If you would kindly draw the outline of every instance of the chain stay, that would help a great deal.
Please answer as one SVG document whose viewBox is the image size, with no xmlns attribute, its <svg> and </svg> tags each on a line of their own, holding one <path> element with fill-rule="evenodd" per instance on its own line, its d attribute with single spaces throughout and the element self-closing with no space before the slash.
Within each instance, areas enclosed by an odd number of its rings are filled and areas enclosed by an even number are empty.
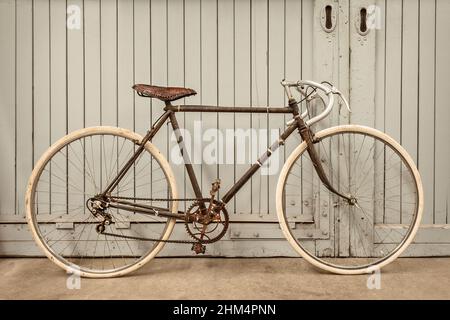
<svg viewBox="0 0 450 320">
<path fill-rule="evenodd" d="M 125 235 L 106 232 L 101 232 L 101 234 L 107 236 L 111 236 L 134 240 L 147 241 L 159 242 L 170 243 L 195 244 L 200 243 L 205 244 L 212 243 L 212 241 L 206 240 L 199 241 L 185 240 L 165 240 L 153 238 L 140 237 L 134 236 L 129 236 Z M 171 198 L 173 199 L 155 198 L 139 198 L 133 197 L 111 196 L 112 199 L 123 200 L 151 201 L 158 202 L 163 202 L 167 201 L 171 202 L 176 201 L 210 201 L 210 198 L 181 198 L 177 199 Z"/>
</svg>

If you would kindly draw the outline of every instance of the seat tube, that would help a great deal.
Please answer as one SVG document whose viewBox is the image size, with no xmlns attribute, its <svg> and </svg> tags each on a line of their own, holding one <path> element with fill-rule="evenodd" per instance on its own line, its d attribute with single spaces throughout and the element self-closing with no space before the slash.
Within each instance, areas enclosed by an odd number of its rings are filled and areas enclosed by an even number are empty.
<svg viewBox="0 0 450 320">
<path fill-rule="evenodd" d="M 193 188 L 195 196 L 198 198 L 202 198 L 202 194 L 191 162 L 183 137 L 180 131 L 179 125 L 174 112 L 172 112 L 169 117 L 179 147 L 184 163 L 187 172 Z"/>
</svg>

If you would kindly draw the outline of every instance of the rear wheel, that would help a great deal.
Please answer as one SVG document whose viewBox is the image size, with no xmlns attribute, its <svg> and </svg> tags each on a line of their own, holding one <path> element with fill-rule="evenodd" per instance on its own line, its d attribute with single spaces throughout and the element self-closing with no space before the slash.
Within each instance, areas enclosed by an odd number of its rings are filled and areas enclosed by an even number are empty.
<svg viewBox="0 0 450 320">
<path fill-rule="evenodd" d="M 168 239 L 174 227 L 175 219 L 159 217 L 106 207 L 101 209 L 102 214 L 94 214 L 92 198 L 102 192 L 133 154 L 142 138 L 139 134 L 113 127 L 93 127 L 76 131 L 59 140 L 49 148 L 37 163 L 30 178 L 26 198 L 27 220 L 37 244 L 52 261 L 69 272 L 76 272 L 85 277 L 107 277 L 120 276 L 135 270 L 153 258 L 162 248 L 165 242 L 144 240 L 139 238 Z M 149 204 L 167 208 L 173 212 L 177 212 L 177 202 L 169 200 L 178 198 L 173 174 L 166 160 L 153 144 L 147 142 L 145 149 L 110 195 L 115 197 L 157 199 L 166 200 Z M 103 233 L 124 235 L 119 237 Z M 102 224 L 107 216 L 109 221 Z"/>
<path fill-rule="evenodd" d="M 350 202 L 329 191 L 318 178 L 306 149 L 306 143 L 302 143 L 290 156 L 283 167 L 277 186 L 277 212 L 283 232 L 295 250 L 307 260 L 319 268 L 335 273 L 344 274 L 358 274 L 370 272 L 388 264 L 397 258 L 411 242 L 419 226 L 423 209 L 423 192 L 420 176 L 412 159 L 400 145 L 384 133 L 368 127 L 351 125 L 331 128 L 315 134 L 315 146 L 325 171 L 332 185 L 341 193 L 351 198 Z"/>
</svg>

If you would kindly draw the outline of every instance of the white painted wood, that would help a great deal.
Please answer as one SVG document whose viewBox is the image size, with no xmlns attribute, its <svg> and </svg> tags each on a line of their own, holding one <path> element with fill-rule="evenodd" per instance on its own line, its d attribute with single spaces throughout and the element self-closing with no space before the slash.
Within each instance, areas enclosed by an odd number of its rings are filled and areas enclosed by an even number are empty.
<svg viewBox="0 0 450 320">
<path fill-rule="evenodd" d="M 16 139 L 16 173 L 16 189 L 17 195 L 23 195 L 26 187 L 26 177 L 32 168 L 33 164 L 32 135 L 33 137 L 33 121 L 32 117 L 34 104 L 32 91 L 33 81 L 33 47 L 32 35 L 33 29 L 33 8 L 32 3 L 26 1 L 17 3 L 17 44 L 16 61 L 17 65 L 16 74 L 16 90 L 17 96 L 16 105 L 16 130 L 17 134 Z M 23 196 L 16 196 L 16 212 L 24 212 L 24 200 Z"/>
<path fill-rule="evenodd" d="M 424 223 L 433 223 L 435 184 L 434 183 L 435 175 L 434 169 L 435 159 L 435 144 L 430 142 L 434 140 L 435 128 L 435 84 L 436 64 L 435 66 L 436 41 L 435 32 L 436 24 L 435 20 L 436 6 L 434 1 L 421 1 L 420 3 L 419 68 L 419 89 L 418 136 L 418 167 L 422 177 L 425 193 L 425 206 Z"/>
<path fill-rule="evenodd" d="M 403 144 L 417 162 L 423 177 L 426 200 L 424 223 L 448 224 L 449 178 L 448 109 L 447 104 L 448 80 L 448 26 L 446 18 L 450 12 L 448 1 L 402 0 L 380 0 L 375 3 L 381 8 L 382 20 L 381 29 L 368 33 L 376 36 L 375 54 L 376 64 L 366 66 L 363 48 L 349 50 L 355 29 L 347 10 L 367 2 L 342 0 L 333 2 L 339 6 L 337 39 L 331 38 L 333 49 L 317 49 L 317 42 L 327 39 L 319 25 L 317 14 L 324 2 L 305 0 L 267 1 L 215 1 L 121 0 L 117 1 L 69 0 L 67 5 L 77 4 L 81 9 L 81 27 L 78 31 L 66 29 L 66 2 L 54 0 L 6 0 L 0 2 L 2 14 L 0 36 L 3 44 L 0 49 L 2 110 L 0 172 L 2 184 L 0 200 L 0 215 L 23 214 L 23 193 L 33 164 L 50 144 L 74 129 L 101 124 L 117 125 L 144 134 L 150 122 L 161 114 L 163 105 L 160 101 L 138 97 L 130 88 L 134 82 L 184 86 L 194 88 L 200 94 L 180 101 L 188 104 L 263 105 L 279 106 L 286 102 L 278 82 L 284 77 L 290 80 L 300 79 L 331 80 L 350 97 L 353 108 L 352 123 L 368 123 L 389 134 Z M 274 221 L 273 194 L 273 177 L 255 175 L 253 181 L 244 186 L 228 208 L 238 221 Z M 193 133 L 195 120 L 203 119 L 203 130 L 210 128 L 275 128 L 284 126 L 284 117 L 279 115 L 217 114 L 188 113 L 178 115 L 179 123 Z M 194 168 L 206 194 L 217 173 L 223 180 L 221 194 L 249 168 L 249 163 L 230 166 L 195 164 Z M 153 141 L 169 160 L 169 140 L 171 131 L 164 128 Z M 183 169 L 172 165 L 182 194 L 192 197 L 192 191 Z M 348 122 L 347 111 L 335 112 L 322 126 Z M 366 106 L 353 105 L 357 95 L 375 104 L 368 119 Z M 293 135 L 281 153 L 287 156 L 301 142 Z M 355 75 L 361 75 L 361 80 L 354 78 L 351 85 L 346 79 L 350 60 Z M 400 222 L 400 215 L 387 211 L 386 222 Z M 364 78 L 370 70 L 375 70 L 375 79 L 370 86 Z M 64 174 L 65 166 L 60 163 L 61 168 L 55 168 L 55 173 Z M 304 215 L 313 211 L 307 207 L 302 207 Z M 302 206 L 309 190 L 297 204 Z"/>
<path fill-rule="evenodd" d="M 201 104 L 201 91 L 200 93 L 202 79 L 201 76 L 201 68 L 198 67 L 201 65 L 201 18 L 200 20 L 201 11 L 200 0 L 189 1 L 189 5 L 185 5 L 184 18 L 184 34 L 185 74 L 184 79 L 186 87 L 196 90 L 197 94 L 186 99 L 186 103 L 197 104 Z M 201 124 L 201 113 L 187 113 L 184 118 L 185 120 L 184 127 L 185 131 L 184 135 L 193 167 L 196 173 L 198 179 L 200 179 L 201 169 L 201 161 L 202 157 L 201 153 L 202 143 L 195 133 L 195 127 Z M 179 181 L 180 187 L 183 185 L 186 196 L 191 198 L 195 197 L 190 181 L 187 177 L 182 185 Z M 190 139 L 186 136 L 189 132 Z"/>
<path fill-rule="evenodd" d="M 173 1 L 168 1 L 167 6 L 167 51 L 167 81 L 168 85 L 182 87 L 185 85 L 184 81 L 184 46 L 183 42 L 184 32 L 184 7 L 183 0 L 177 0 Z M 169 146 L 168 159 L 169 163 L 173 163 L 172 158 L 172 154 L 177 152 L 181 159 L 181 153 L 179 153 L 179 147 L 176 141 L 175 135 L 170 125 L 169 126 Z M 185 180 L 185 168 L 181 165 L 174 165 L 173 169 L 176 181 L 181 182 Z M 179 114 L 177 118 L 180 127 L 183 128 L 185 123 L 184 116 L 183 114 Z M 179 195 L 181 198 L 185 198 L 185 188 L 179 188 Z M 185 207 L 187 203 L 181 203 L 180 207 Z M 142 43 L 146 40 L 142 39 Z M 140 68 L 138 64 L 137 68 Z"/>
<path fill-rule="evenodd" d="M 217 9 L 218 13 L 218 71 L 217 79 L 218 93 L 218 104 L 232 106 L 234 102 L 234 76 L 235 78 L 234 68 L 235 58 L 234 53 L 236 49 L 234 45 L 234 25 L 233 16 L 235 8 L 235 2 L 227 0 L 219 0 Z M 227 190 L 235 183 L 235 168 L 234 163 L 235 156 L 234 152 L 235 146 L 234 139 L 234 134 L 227 135 L 227 132 L 234 131 L 236 114 L 228 113 L 224 114 L 218 114 L 218 125 L 219 131 L 223 138 L 224 147 L 219 149 L 221 163 L 218 169 L 218 175 L 221 180 L 221 188 L 219 191 L 218 196 L 224 195 Z M 233 200 L 227 206 L 228 213 L 234 213 L 235 209 Z"/>
<path fill-rule="evenodd" d="M 403 39 L 402 30 L 402 5 L 403 1 L 399 0 L 386 1 L 386 21 L 385 30 L 386 34 L 385 81 L 385 126 L 384 128 L 386 133 L 401 143 L 401 109 L 402 103 L 401 98 L 402 70 L 402 43 Z M 387 223 L 400 223 L 400 217 L 398 213 L 400 208 L 393 208 L 394 210 L 385 209 L 384 220 Z M 393 188 L 395 193 L 399 193 L 395 186 L 390 185 L 388 181 L 385 187 L 386 189 Z"/>
<path fill-rule="evenodd" d="M 286 44 L 285 33 L 286 13 L 285 2 L 282 0 L 268 1 L 268 71 L 267 75 L 268 87 L 268 105 L 273 106 L 284 106 L 285 94 L 283 88 L 280 84 L 280 80 L 285 78 L 285 68 Z M 267 199 L 268 203 L 267 214 L 275 215 L 276 211 L 276 207 L 275 200 L 273 196 L 276 191 L 276 184 L 284 158 L 283 149 L 278 149 L 272 156 L 267 163 L 266 172 L 267 176 L 265 176 L 268 185 L 267 192 Z M 274 143 L 285 127 L 285 115 L 270 114 L 267 118 L 267 145 L 268 147 Z M 298 55 L 296 65 L 300 62 L 301 56 Z M 301 16 L 297 16 L 295 20 L 301 21 Z M 297 45 L 302 42 L 298 41 L 294 41 Z M 299 74 L 297 77 L 291 80 L 299 79 Z M 275 135 L 271 132 L 274 131 Z"/>
<path fill-rule="evenodd" d="M 200 32 L 201 38 L 201 86 L 199 89 L 201 96 L 201 103 L 208 105 L 217 105 L 218 100 L 217 89 L 217 61 L 218 53 L 217 24 L 218 20 L 217 11 L 217 5 L 216 1 L 207 0 L 200 3 L 200 10 L 201 28 Z M 211 188 L 211 183 L 218 178 L 218 140 L 217 130 L 218 126 L 218 115 L 213 113 L 202 113 L 201 118 L 205 140 L 203 144 L 203 153 L 201 169 L 201 174 L 198 178 L 202 189 L 203 194 L 208 195 Z M 213 148 L 208 148 L 209 145 Z"/>
<path fill-rule="evenodd" d="M 251 1 L 251 100 L 251 106 L 268 106 L 268 101 L 268 37 L 267 32 L 269 23 L 268 0 Z M 251 213 L 261 216 L 268 213 L 268 183 L 267 176 L 262 176 L 259 170 L 251 179 Z M 268 119 L 268 114 L 251 114 L 251 123 L 252 129 L 256 129 L 257 139 L 252 139 L 252 164 L 256 161 L 267 145 L 267 135 L 264 134 L 267 129 Z"/>
<path fill-rule="evenodd" d="M 448 15 L 450 11 L 450 3 L 447 1 L 439 0 L 436 4 L 436 92 L 435 100 L 436 104 L 435 108 L 435 133 L 434 137 L 436 146 L 435 153 L 435 186 L 434 190 L 435 200 L 434 216 L 433 223 L 449 223 L 450 215 L 449 203 L 450 201 L 450 171 L 447 166 L 450 161 L 450 145 L 449 141 L 450 133 L 450 127 L 448 123 L 450 119 L 450 110 L 448 100 L 448 94 L 450 91 L 450 84 L 449 80 L 450 74 L 450 61 L 449 59 L 450 49 L 448 41 L 448 35 L 450 31 L 450 27 L 448 23 Z"/>
<path fill-rule="evenodd" d="M 234 53 L 235 57 L 234 74 L 234 106 L 251 105 L 251 54 L 252 38 L 250 33 L 251 29 L 251 4 L 250 0 L 244 0 L 242 1 L 235 1 L 234 20 Z M 238 157 L 250 158 L 250 134 L 243 139 L 242 136 L 239 140 L 235 139 L 235 153 L 236 157 L 235 174 L 237 179 L 244 174 L 249 167 L 249 161 L 242 163 L 238 161 Z M 241 215 L 251 213 L 251 181 L 242 187 L 240 191 L 235 197 L 235 213 Z M 239 114 L 235 119 L 235 128 L 243 132 L 248 130 L 251 126 L 251 115 L 247 114 Z M 247 149 L 241 150 L 243 142 Z"/>
<path fill-rule="evenodd" d="M 373 1 L 351 1 L 350 16 L 349 22 L 350 34 L 351 62 L 350 60 L 350 103 L 353 111 L 351 117 L 351 122 L 372 127 L 375 125 L 375 47 L 376 42 L 375 31 L 370 29 L 366 35 L 361 35 L 358 21 L 361 17 L 361 10 L 366 9 Z M 373 228 L 375 216 L 368 217 L 362 222 L 356 221 L 361 218 L 350 210 L 349 222 L 350 224 L 350 254 L 353 256 L 366 256 L 371 254 L 373 241 Z M 368 148 L 360 154 L 361 159 L 370 159 L 367 165 L 370 169 L 370 163 L 375 161 L 375 155 L 382 151 L 374 149 L 372 153 Z M 376 186 L 384 184 L 378 182 L 379 177 L 373 176 L 366 179 L 365 184 L 374 186 L 374 192 L 377 193 Z M 356 182 L 358 178 L 367 167 L 355 167 L 354 172 L 350 172 L 350 181 L 354 178 Z M 350 163 L 352 159 L 351 155 L 360 148 L 359 144 L 350 142 L 351 147 L 349 151 Z M 383 170 L 383 165 L 378 165 L 379 170 Z M 352 164 L 348 165 L 351 169 Z"/>
<path fill-rule="evenodd" d="M 2 70 L 0 78 L 0 93 L 1 99 L 0 104 L 2 115 L 0 122 L 0 145 L 5 149 L 0 154 L 0 178 L 2 182 L 0 204 L 0 214 L 16 214 L 16 209 L 15 198 L 17 194 L 16 189 L 15 154 L 16 138 L 15 130 L 16 108 L 16 95 L 15 91 L 16 83 L 16 55 L 15 46 L 16 40 L 15 36 L 16 30 L 16 5 L 14 1 L 2 1 L 0 4 L 0 44 L 0 69 Z"/>
</svg>

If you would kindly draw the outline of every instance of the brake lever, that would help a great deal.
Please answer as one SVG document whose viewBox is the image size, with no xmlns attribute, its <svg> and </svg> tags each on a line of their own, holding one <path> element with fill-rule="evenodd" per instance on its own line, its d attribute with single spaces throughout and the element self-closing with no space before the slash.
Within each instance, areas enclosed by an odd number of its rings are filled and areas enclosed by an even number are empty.
<svg viewBox="0 0 450 320">
<path fill-rule="evenodd" d="M 331 88 L 331 89 L 334 94 L 337 94 L 344 103 L 349 113 L 352 113 L 352 111 L 346 98 L 345 97 L 339 90 L 334 87 Z"/>
<path fill-rule="evenodd" d="M 349 113 L 352 113 L 352 111 L 347 100 L 341 92 L 338 92 L 338 94 L 341 99 L 344 103 Z"/>
</svg>

